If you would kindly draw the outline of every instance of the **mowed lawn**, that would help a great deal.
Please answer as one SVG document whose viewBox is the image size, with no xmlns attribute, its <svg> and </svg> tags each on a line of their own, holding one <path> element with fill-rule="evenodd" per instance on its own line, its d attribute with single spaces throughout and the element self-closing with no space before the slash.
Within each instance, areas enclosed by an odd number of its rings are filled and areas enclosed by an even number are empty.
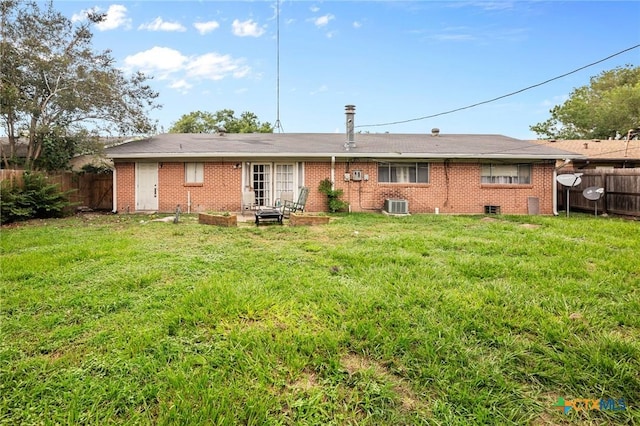
<svg viewBox="0 0 640 426">
<path fill-rule="evenodd" d="M 388 217 L 376 214 L 336 215 L 328 225 L 311 227 L 241 224 L 237 229 L 198 225 L 196 216 L 183 216 L 181 223 L 152 222 L 147 215 L 85 215 L 71 218 L 31 222 L 1 230 L 0 424 L 231 424 L 254 425 L 575 424 L 640 424 L 640 222 L 572 213 L 571 217 L 413 215 L 409 217 Z M 559 399 L 622 399 L 626 410 L 571 410 L 567 413 L 556 407 Z"/>
</svg>

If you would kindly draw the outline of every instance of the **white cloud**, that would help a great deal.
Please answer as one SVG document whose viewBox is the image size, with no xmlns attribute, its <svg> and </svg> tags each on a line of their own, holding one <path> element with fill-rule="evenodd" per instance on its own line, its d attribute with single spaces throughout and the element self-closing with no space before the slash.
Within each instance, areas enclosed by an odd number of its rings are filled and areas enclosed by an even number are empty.
<svg viewBox="0 0 640 426">
<path fill-rule="evenodd" d="M 333 14 L 326 14 L 328 15 L 321 16 L 314 19 L 313 20 L 315 26 L 316 24 L 316 27 L 322 27 L 326 26 L 329 22 L 335 18 Z"/>
<path fill-rule="evenodd" d="M 354 21 L 352 25 L 354 27 L 352 28 L 358 29 L 362 27 L 362 23 L 358 21 Z"/>
<path fill-rule="evenodd" d="M 106 19 L 95 26 L 101 31 L 113 30 L 122 27 L 126 28 L 130 28 L 131 24 L 131 19 L 127 17 L 127 9 L 124 5 L 120 5 L 114 4 L 115 5 L 110 5 L 106 13 Z"/>
<path fill-rule="evenodd" d="M 150 23 L 142 24 L 138 28 L 138 30 L 159 31 L 176 32 L 183 32 L 187 30 L 181 23 L 177 22 L 164 21 L 161 17 L 158 17 Z"/>
<path fill-rule="evenodd" d="M 74 22 L 84 21 L 87 17 L 87 14 L 90 13 L 97 12 L 99 9 L 96 7 L 88 9 L 84 9 L 77 13 L 74 13 L 71 18 L 71 21 Z"/>
<path fill-rule="evenodd" d="M 201 35 L 204 35 L 217 29 L 221 25 L 216 21 L 209 21 L 207 22 L 197 22 L 193 24 L 193 25 Z"/>
<path fill-rule="evenodd" d="M 163 79 L 167 79 L 169 74 L 179 71 L 184 67 L 188 59 L 178 51 L 170 48 L 156 46 L 150 49 L 126 57 L 124 61 L 127 68 L 140 70 L 146 73 L 159 73 L 158 78 Z"/>
<path fill-rule="evenodd" d="M 124 61 L 127 71 L 140 71 L 155 77 L 159 80 L 169 80 L 168 87 L 182 93 L 186 93 L 202 80 L 212 80 L 217 81 L 228 77 L 238 79 L 250 76 L 251 68 L 245 64 L 245 58 L 234 58 L 230 55 L 224 55 L 214 52 L 206 53 L 202 55 L 187 56 L 172 48 L 156 46 L 148 50 L 126 57 Z"/>
<path fill-rule="evenodd" d="M 241 78 L 247 75 L 250 69 L 244 65 L 242 59 L 234 59 L 229 55 L 221 55 L 215 52 L 205 54 L 191 59 L 185 68 L 187 76 L 213 80 L 220 80 L 230 75 L 236 78 Z"/>
<path fill-rule="evenodd" d="M 234 35 L 242 37 L 249 36 L 255 37 L 259 37 L 264 34 L 265 30 L 263 27 L 259 27 L 257 23 L 250 19 L 242 22 L 236 19 L 232 24 L 232 31 Z"/>
<path fill-rule="evenodd" d="M 316 13 L 320 10 L 319 7 L 315 6 L 311 6 L 310 9 L 310 10 L 312 13 Z"/>
<path fill-rule="evenodd" d="M 127 17 L 127 8 L 123 5 L 114 4 L 109 6 L 109 7 L 105 13 L 106 15 L 104 20 L 95 24 L 97 29 L 101 31 L 113 30 L 122 27 L 126 29 L 131 28 L 131 19 Z M 102 13 L 102 9 L 97 6 L 92 8 L 83 10 L 77 13 L 73 14 L 71 18 L 72 22 L 86 21 L 88 13 Z"/>
<path fill-rule="evenodd" d="M 183 79 L 180 79 L 175 81 L 169 85 L 170 88 L 175 89 L 184 94 L 184 93 L 188 93 L 189 89 L 190 89 L 194 86 Z"/>
</svg>

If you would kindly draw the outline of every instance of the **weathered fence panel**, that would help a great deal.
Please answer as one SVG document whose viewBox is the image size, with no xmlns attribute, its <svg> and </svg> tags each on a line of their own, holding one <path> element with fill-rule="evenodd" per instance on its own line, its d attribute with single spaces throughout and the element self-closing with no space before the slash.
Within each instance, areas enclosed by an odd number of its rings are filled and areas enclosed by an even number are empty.
<svg viewBox="0 0 640 426">
<path fill-rule="evenodd" d="M 577 186 L 570 189 L 569 193 L 570 209 L 589 211 L 595 211 L 596 205 L 598 213 L 609 213 L 640 217 L 640 168 L 632 169 L 581 170 L 580 170 L 582 182 Z M 604 188 L 604 195 L 600 200 L 596 201 L 587 200 L 583 195 L 583 190 L 589 187 Z M 559 207 L 566 210 L 566 187 L 558 185 L 558 193 Z"/>
<path fill-rule="evenodd" d="M 113 207 L 113 180 L 112 173 L 97 174 L 87 173 L 60 172 L 47 174 L 49 182 L 60 185 L 61 191 L 70 191 L 69 200 L 78 206 L 85 206 L 95 210 L 111 210 Z M 20 182 L 24 171 L 20 170 L 3 170 L 0 170 L 0 180 L 14 180 Z"/>
<path fill-rule="evenodd" d="M 17 184 L 21 182 L 24 171 L 22 170 L 0 169 L 0 181 L 8 180 L 11 181 L 17 181 Z"/>
</svg>

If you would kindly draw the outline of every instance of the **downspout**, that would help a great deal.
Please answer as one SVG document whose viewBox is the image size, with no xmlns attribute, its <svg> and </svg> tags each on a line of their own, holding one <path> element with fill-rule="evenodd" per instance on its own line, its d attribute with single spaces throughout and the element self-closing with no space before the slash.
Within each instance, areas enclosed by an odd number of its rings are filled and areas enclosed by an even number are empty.
<svg viewBox="0 0 640 426">
<path fill-rule="evenodd" d="M 112 195 L 113 199 L 112 204 L 113 204 L 112 213 L 117 214 L 118 210 L 117 209 L 117 168 L 114 163 L 114 168 L 112 178 L 112 187 L 113 185 L 112 191 Z"/>
<path fill-rule="evenodd" d="M 332 156 L 331 159 L 331 178 L 332 190 L 335 189 L 335 156 Z"/>
<path fill-rule="evenodd" d="M 558 167 L 554 167 L 553 176 L 552 188 L 553 194 L 553 213 L 554 217 L 559 215 L 557 208 L 557 201 L 558 203 L 557 194 L 557 171 L 567 166 L 571 161 L 570 159 L 565 159 L 563 164 L 562 165 Z"/>
<path fill-rule="evenodd" d="M 557 181 L 556 179 L 557 175 L 557 171 L 554 167 L 553 176 L 552 188 L 553 198 L 553 213 L 554 217 L 559 215 L 557 208 Z"/>
</svg>

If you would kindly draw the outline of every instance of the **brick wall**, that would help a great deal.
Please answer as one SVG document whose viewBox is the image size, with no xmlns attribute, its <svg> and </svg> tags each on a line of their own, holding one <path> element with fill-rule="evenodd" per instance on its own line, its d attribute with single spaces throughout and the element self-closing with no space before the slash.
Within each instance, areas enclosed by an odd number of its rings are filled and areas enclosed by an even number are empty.
<svg viewBox="0 0 640 426">
<path fill-rule="evenodd" d="M 352 211 L 380 211 L 386 198 L 408 199 L 410 213 L 433 213 L 436 207 L 442 213 L 459 213 L 482 214 L 486 205 L 500 206 L 502 214 L 528 214 L 528 197 L 538 197 L 540 214 L 553 214 L 552 196 L 553 164 L 533 164 L 532 183 L 528 185 L 508 185 L 480 184 L 481 167 L 479 163 L 449 162 L 430 163 L 430 182 L 426 184 L 406 184 L 378 183 L 377 163 L 372 161 L 335 164 L 335 187 L 344 190 L 343 200 L 349 203 Z M 204 163 L 204 182 L 200 184 L 185 184 L 184 162 L 160 162 L 158 172 L 158 192 L 159 212 L 173 212 L 178 204 L 186 213 L 188 197 L 190 193 L 192 212 L 215 211 L 240 211 L 242 195 L 242 168 L 236 168 L 232 163 L 214 162 Z M 305 186 L 310 188 L 306 211 L 327 211 L 327 198 L 317 190 L 321 180 L 331 177 L 331 163 L 327 162 L 305 162 Z M 135 164 L 130 162 L 117 163 L 117 182 L 118 212 L 135 211 Z M 344 182 L 344 172 L 360 170 L 369 177 L 368 181 Z"/>
<path fill-rule="evenodd" d="M 191 203 L 190 212 L 198 212 L 215 211 L 219 212 L 230 211 L 240 211 L 242 199 L 241 185 L 242 169 L 230 163 L 216 162 L 204 163 L 204 180 L 202 184 L 185 184 L 185 167 L 183 162 L 163 162 L 159 168 L 158 181 L 158 191 L 159 211 L 175 211 L 177 205 L 180 205 L 183 212 L 187 212 L 189 197 Z"/>
<path fill-rule="evenodd" d="M 116 206 L 118 212 L 123 213 L 134 212 L 136 208 L 135 199 L 135 163 L 131 162 L 127 162 L 123 163 L 116 163 L 116 194 L 117 199 Z"/>
<path fill-rule="evenodd" d="M 484 213 L 484 205 L 500 206 L 502 214 L 528 214 L 528 197 L 538 197 L 540 214 L 553 214 L 553 164 L 533 164 L 531 185 L 512 185 L 480 184 L 481 165 L 477 163 L 431 163 L 429 172 L 430 182 L 425 184 L 378 183 L 377 162 L 360 162 L 348 164 L 340 163 L 336 164 L 336 187 L 344 191 L 343 199 L 349 203 L 352 211 L 378 211 L 383 207 L 385 198 L 408 199 L 410 213 L 433 213 L 437 207 L 441 213 L 462 213 L 479 214 Z M 344 181 L 344 172 L 361 169 L 363 175 L 369 175 L 369 181 Z M 306 182 L 314 190 L 319 182 Z M 326 209 L 326 200 L 323 206 Z"/>
</svg>

